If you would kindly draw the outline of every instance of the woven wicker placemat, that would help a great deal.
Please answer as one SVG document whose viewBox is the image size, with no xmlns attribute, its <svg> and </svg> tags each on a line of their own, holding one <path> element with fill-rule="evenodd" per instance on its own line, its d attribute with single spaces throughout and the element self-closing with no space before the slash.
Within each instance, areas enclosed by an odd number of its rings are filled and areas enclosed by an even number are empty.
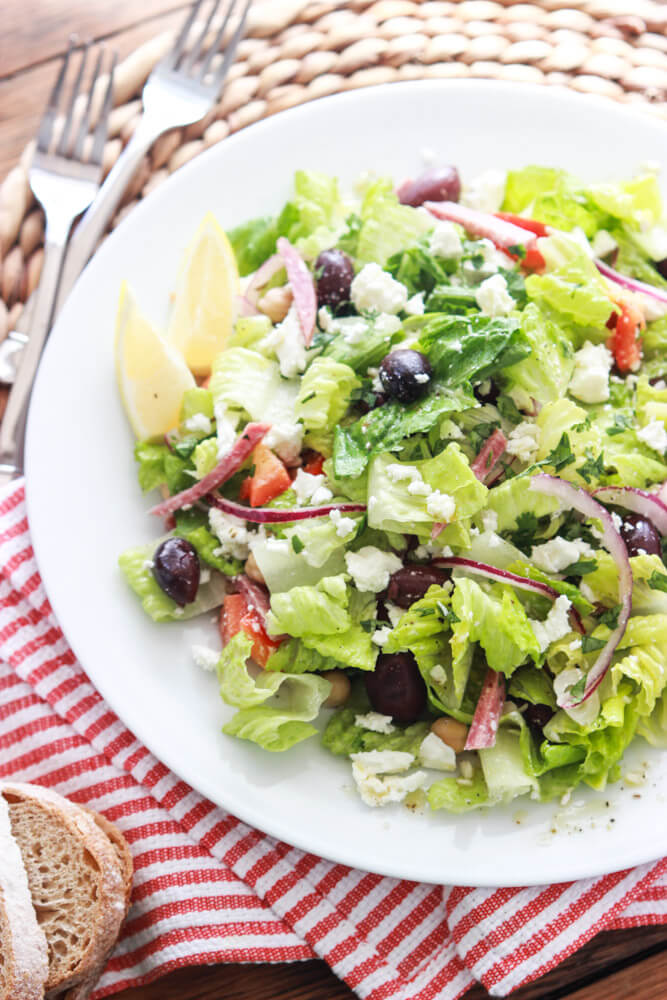
<svg viewBox="0 0 667 1000">
<path fill-rule="evenodd" d="M 270 0 L 252 6 L 246 38 L 241 42 L 221 102 L 201 123 L 162 135 L 141 166 L 112 224 L 112 229 L 135 204 L 183 164 L 236 130 L 297 104 L 340 91 L 382 83 L 425 78 L 491 78 L 564 87 L 638 105 L 650 113 L 667 119 L 667 4 L 646 0 L 542 0 L 533 4 L 482 0 L 351 0 L 345 2 Z M 11 329 L 39 279 L 42 261 L 43 219 L 28 186 L 27 168 L 32 152 L 30 146 L 0 186 L 0 341 Z M 132 134 L 141 112 L 140 92 L 147 75 L 171 44 L 171 34 L 162 34 L 139 48 L 117 68 L 115 98 L 105 155 L 105 170 L 109 170 Z"/>
</svg>

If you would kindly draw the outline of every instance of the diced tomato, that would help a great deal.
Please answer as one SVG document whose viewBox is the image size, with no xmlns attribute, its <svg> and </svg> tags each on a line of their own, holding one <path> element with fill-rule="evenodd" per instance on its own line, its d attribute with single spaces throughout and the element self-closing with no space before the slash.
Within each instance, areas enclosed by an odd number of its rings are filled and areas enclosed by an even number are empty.
<svg viewBox="0 0 667 1000">
<path fill-rule="evenodd" d="M 253 641 L 251 656 L 261 667 L 265 666 L 272 652 L 280 646 L 283 640 L 269 636 L 265 628 L 261 615 L 256 609 L 249 605 L 245 597 L 240 594 L 229 594 L 225 598 L 220 614 L 220 620 L 219 624 L 223 647 L 237 634 L 242 631 Z"/>
<path fill-rule="evenodd" d="M 250 493 L 252 481 L 252 477 L 248 476 L 243 479 L 240 487 L 239 494 L 239 498 L 242 500 L 248 500 L 250 497 Z"/>
<path fill-rule="evenodd" d="M 260 442 L 252 452 L 252 459 L 255 470 L 250 482 L 248 496 L 252 507 L 264 506 L 291 486 L 291 480 L 288 472 L 283 462 L 265 445 Z"/>
<path fill-rule="evenodd" d="M 529 219 L 511 213 L 499 212 L 494 214 L 503 220 L 518 226 L 533 233 L 538 237 L 549 236 L 549 228 L 544 223 Z M 536 247 L 526 247 L 523 256 L 506 251 L 514 260 L 518 260 L 524 269 L 530 271 L 541 271 L 545 266 L 544 257 Z"/>
<path fill-rule="evenodd" d="M 620 303 L 621 310 L 617 320 L 613 335 L 607 340 L 607 345 L 614 355 L 616 365 L 620 372 L 630 372 L 636 370 L 641 360 L 641 339 L 638 333 L 642 326 L 642 317 L 638 310 L 628 304 Z"/>
<path fill-rule="evenodd" d="M 322 474 L 325 457 L 318 452 L 314 451 L 310 451 L 304 464 L 303 468 L 306 473 L 313 475 L 317 475 Z"/>
</svg>

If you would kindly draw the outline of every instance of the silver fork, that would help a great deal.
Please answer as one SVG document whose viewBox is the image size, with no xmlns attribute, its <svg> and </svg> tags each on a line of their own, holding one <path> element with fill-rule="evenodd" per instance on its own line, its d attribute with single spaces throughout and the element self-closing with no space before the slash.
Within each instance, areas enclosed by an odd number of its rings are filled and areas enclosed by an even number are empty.
<svg viewBox="0 0 667 1000">
<path fill-rule="evenodd" d="M 39 127 L 34 158 L 29 170 L 30 185 L 45 214 L 45 249 L 42 273 L 31 311 L 30 324 L 18 369 L 0 428 L 0 486 L 23 473 L 25 422 L 32 386 L 48 331 L 68 236 L 73 222 L 90 204 L 99 189 L 102 173 L 102 157 L 107 131 L 107 123 L 112 101 L 114 56 L 110 70 L 103 106 L 93 133 L 90 149 L 86 143 L 91 117 L 94 87 L 101 71 L 104 49 L 99 49 L 87 95 L 83 95 L 85 105 L 80 121 L 75 121 L 90 45 L 84 46 L 75 80 L 66 104 L 60 137 L 55 133 L 69 63 L 76 46 L 71 40 Z"/>
<path fill-rule="evenodd" d="M 171 49 L 152 71 L 143 89 L 143 114 L 131 139 L 102 185 L 99 196 L 80 222 L 70 242 L 58 292 L 56 311 L 60 308 L 104 233 L 135 171 L 154 142 L 161 134 L 175 127 L 183 127 L 201 120 L 218 100 L 228 71 L 243 33 L 251 0 L 229 0 L 222 20 L 212 40 L 205 45 L 221 0 L 214 1 L 203 25 L 189 49 L 187 44 L 194 22 L 205 0 L 198 0 L 193 5 Z M 236 8 L 241 12 L 235 29 L 226 45 L 219 65 L 212 70 L 212 64 Z"/>
</svg>

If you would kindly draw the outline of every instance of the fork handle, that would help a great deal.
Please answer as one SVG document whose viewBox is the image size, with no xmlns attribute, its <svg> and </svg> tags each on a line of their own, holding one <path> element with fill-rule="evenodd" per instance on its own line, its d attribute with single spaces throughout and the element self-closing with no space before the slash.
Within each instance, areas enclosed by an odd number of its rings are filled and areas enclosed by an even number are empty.
<svg viewBox="0 0 667 1000">
<path fill-rule="evenodd" d="M 165 130 L 161 123 L 159 127 L 144 117 L 139 122 L 130 140 L 107 176 L 93 202 L 81 219 L 70 240 L 60 282 L 54 313 L 58 314 L 78 277 L 95 250 L 99 241 L 104 234 L 137 168 L 157 137 Z"/>
<path fill-rule="evenodd" d="M 35 300 L 27 342 L 23 350 L 17 374 L 7 401 L 7 405 L 0 428 L 0 477 L 4 480 L 23 474 L 26 417 L 34 380 L 49 329 L 54 300 L 63 259 L 66 234 L 55 239 L 46 234 L 42 272 Z"/>
</svg>

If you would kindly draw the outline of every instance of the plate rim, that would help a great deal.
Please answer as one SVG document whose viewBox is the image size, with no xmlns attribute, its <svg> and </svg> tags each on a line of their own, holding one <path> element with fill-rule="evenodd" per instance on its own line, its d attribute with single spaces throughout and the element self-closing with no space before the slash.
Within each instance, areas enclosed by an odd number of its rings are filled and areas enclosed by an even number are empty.
<svg viewBox="0 0 667 1000">
<path fill-rule="evenodd" d="M 329 95 L 291 108 L 252 124 L 205 151 L 178 170 L 130 212 L 107 238 L 79 277 L 54 328 L 55 337 L 49 339 L 45 353 L 50 356 L 53 342 L 61 338 L 81 281 L 91 268 L 97 268 L 123 239 L 127 228 L 135 225 L 162 200 L 167 200 L 173 188 L 197 173 L 202 163 L 224 158 L 230 145 L 240 146 L 249 135 L 271 130 L 286 117 L 295 120 L 308 117 L 326 105 L 352 103 L 361 93 L 372 96 L 393 89 L 402 91 L 439 90 L 464 93 L 471 90 L 502 92 L 522 100 L 539 98 L 554 107 L 567 105 L 585 110 L 601 109 L 621 120 L 636 123 L 638 116 L 634 110 L 597 95 L 583 95 L 541 85 L 479 80 L 433 79 L 390 83 Z M 206 778 L 198 781 L 182 774 L 176 751 L 160 746 L 159 753 L 153 746 L 149 723 L 143 726 L 141 713 L 129 724 L 118 709 L 112 682 L 106 683 L 106 676 L 90 676 L 72 640 L 67 634 L 66 639 L 90 682 L 99 692 L 124 725 L 145 745 L 154 756 L 196 791 L 224 810 L 256 829 L 305 851 L 354 868 L 360 868 L 358 855 L 342 838 L 335 850 L 322 850 L 285 823 L 236 802 L 231 810 L 223 801 L 225 787 L 211 788 Z M 599 864 L 576 865 L 576 851 L 571 852 L 575 859 L 567 867 L 554 865 L 547 881 L 556 882 L 599 876 L 656 861 L 665 850 L 656 842 L 655 846 L 615 853 L 612 866 L 604 860 L 605 852 L 601 851 Z M 58 589 L 50 586 L 53 579 L 50 566 L 45 570 L 40 561 L 41 523 L 30 490 L 31 470 L 36 453 L 36 420 L 31 419 L 36 409 L 31 405 L 28 416 L 26 450 L 26 504 L 34 552 L 42 580 L 56 618 L 60 624 Z M 365 869 L 389 877 L 433 883 L 433 875 L 417 863 L 402 869 L 380 865 Z M 507 879 L 499 877 L 467 880 L 468 885 L 491 887 L 542 885 L 544 878 Z M 48 366 L 40 366 L 32 399 L 46 392 L 44 372 Z M 646 115 L 642 125 L 664 136 L 664 125 Z"/>
</svg>

